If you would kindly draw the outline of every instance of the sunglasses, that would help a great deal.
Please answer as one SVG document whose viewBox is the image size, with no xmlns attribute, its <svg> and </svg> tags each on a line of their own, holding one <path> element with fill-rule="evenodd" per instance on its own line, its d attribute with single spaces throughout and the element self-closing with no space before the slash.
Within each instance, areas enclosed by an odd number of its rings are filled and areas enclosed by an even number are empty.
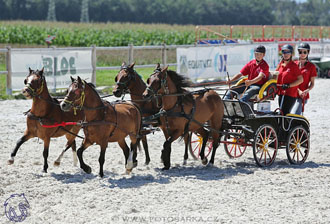
<svg viewBox="0 0 330 224">
<path fill-rule="evenodd" d="M 308 52 L 306 51 L 298 51 L 300 55 L 301 54 L 308 54 Z"/>
<path fill-rule="evenodd" d="M 282 51 L 282 54 L 291 54 L 291 51 Z"/>
</svg>

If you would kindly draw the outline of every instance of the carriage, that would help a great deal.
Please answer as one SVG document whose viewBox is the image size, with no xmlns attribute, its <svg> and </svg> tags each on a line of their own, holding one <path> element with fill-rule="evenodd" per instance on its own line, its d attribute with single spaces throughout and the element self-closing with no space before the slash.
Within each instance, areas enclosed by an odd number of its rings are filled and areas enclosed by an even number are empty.
<svg viewBox="0 0 330 224">
<path fill-rule="evenodd" d="M 255 161 L 258 166 L 263 167 L 272 165 L 278 152 L 278 149 L 285 148 L 288 160 L 290 164 L 295 164 L 299 165 L 304 163 L 308 157 L 310 145 L 310 134 L 309 123 L 307 119 L 301 115 L 291 114 L 282 115 L 280 110 L 271 111 L 269 110 L 253 110 L 250 104 L 235 99 L 233 100 L 223 100 L 225 111 L 222 123 L 223 131 L 221 132 L 224 137 L 220 142 L 224 144 L 225 151 L 229 158 L 237 158 L 242 156 L 248 147 L 252 148 Z M 272 100 L 275 98 L 276 88 L 276 82 L 269 80 L 261 89 L 257 97 L 254 101 L 258 103 L 263 102 L 263 99 Z M 196 159 L 199 157 L 199 152 L 201 148 L 202 140 L 200 136 L 191 132 L 189 150 L 192 156 Z M 212 149 L 213 140 L 209 138 L 207 146 L 206 157 Z"/>
</svg>

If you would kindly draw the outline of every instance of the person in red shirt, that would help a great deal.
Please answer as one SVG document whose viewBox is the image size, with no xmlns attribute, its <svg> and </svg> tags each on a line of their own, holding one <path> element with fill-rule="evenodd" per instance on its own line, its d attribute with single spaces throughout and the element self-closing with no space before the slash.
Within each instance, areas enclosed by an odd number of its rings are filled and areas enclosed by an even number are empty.
<svg viewBox="0 0 330 224">
<path fill-rule="evenodd" d="M 298 66 L 300 70 L 303 77 L 303 83 L 298 86 L 298 96 L 296 101 L 291 111 L 291 113 L 297 114 L 301 115 L 303 111 L 303 107 L 307 102 L 309 98 L 309 92 L 314 86 L 315 78 L 317 75 L 317 73 L 315 65 L 308 60 L 308 55 L 310 51 L 310 45 L 307 43 L 301 43 L 298 47 L 299 56 L 299 60 L 295 62 Z"/>
<path fill-rule="evenodd" d="M 294 62 L 292 59 L 293 47 L 287 44 L 282 47 L 282 59 L 275 70 L 279 72 L 277 80 L 278 92 L 279 97 L 278 100 L 279 106 L 283 114 L 284 115 L 289 114 L 291 110 L 296 101 L 298 94 L 298 86 L 303 82 L 303 78 L 300 71 L 298 66 Z"/>
<path fill-rule="evenodd" d="M 249 62 L 241 69 L 240 73 L 236 74 L 233 78 L 228 80 L 226 83 L 228 84 L 239 79 L 243 76 L 248 76 L 248 78 L 243 85 L 237 88 L 233 88 L 228 91 L 223 99 L 231 99 L 234 94 L 240 94 L 244 93 L 240 100 L 245 102 L 249 102 L 249 99 L 253 96 L 258 93 L 261 87 L 264 83 L 268 81 L 269 77 L 269 67 L 266 61 L 263 60 L 266 52 L 265 46 L 259 45 L 254 50 L 255 58 Z"/>
</svg>

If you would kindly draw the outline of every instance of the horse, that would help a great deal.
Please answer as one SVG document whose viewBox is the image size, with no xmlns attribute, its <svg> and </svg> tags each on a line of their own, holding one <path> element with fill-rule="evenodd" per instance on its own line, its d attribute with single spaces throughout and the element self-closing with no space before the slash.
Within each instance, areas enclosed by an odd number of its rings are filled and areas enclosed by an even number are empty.
<svg viewBox="0 0 330 224">
<path fill-rule="evenodd" d="M 23 143 L 34 137 L 38 137 L 44 141 L 44 151 L 43 149 L 44 164 L 43 171 L 47 173 L 48 165 L 47 160 L 49 152 L 50 139 L 65 135 L 67 139 L 66 147 L 55 162 L 54 165 L 58 166 L 65 151 L 71 147 L 73 152 L 74 165 L 78 164 L 77 163 L 76 144 L 75 139 L 81 127 L 74 125 L 70 125 L 63 127 L 54 125 L 54 127 L 48 128 L 43 126 L 47 124 L 59 124 L 63 122 L 72 122 L 84 119 L 81 112 L 74 113 L 73 111 L 63 112 L 59 105 L 59 101 L 51 97 L 48 90 L 46 80 L 44 74 L 44 69 L 34 71 L 29 67 L 29 73 L 25 80 L 24 79 L 25 86 L 22 90 L 23 95 L 28 99 L 32 99 L 33 100 L 31 109 L 27 113 L 27 127 L 22 137 L 18 140 L 9 160 L 8 163 L 10 165 L 14 163 L 14 158 L 16 155 L 18 150 Z"/>
<path fill-rule="evenodd" d="M 116 75 L 115 80 L 116 84 L 113 91 L 114 96 L 120 97 L 126 93 L 129 93 L 132 101 L 139 106 L 142 112 L 142 117 L 147 119 L 151 116 L 159 112 L 160 107 L 158 98 L 156 98 L 149 100 L 144 99 L 142 95 L 145 90 L 147 86 L 145 82 L 143 81 L 141 77 L 134 69 L 135 62 L 127 66 L 125 62 L 121 65 L 120 72 Z M 145 151 L 146 161 L 145 159 L 145 164 L 148 165 L 150 161 L 150 158 L 148 149 L 147 138 L 144 134 L 142 138 L 143 147 Z"/>
<path fill-rule="evenodd" d="M 147 81 L 148 87 L 142 95 L 147 98 L 157 95 L 162 95 L 162 105 L 161 128 L 165 136 L 166 140 L 163 145 L 161 156 L 164 166 L 163 170 L 168 170 L 170 166 L 171 143 L 181 136 L 184 137 L 188 135 L 188 131 L 199 133 L 203 138 L 202 150 L 201 151 L 200 156 L 204 165 L 207 165 L 207 159 L 204 154 L 205 146 L 209 136 L 209 132 L 211 133 L 213 140 L 213 146 L 212 155 L 209 163 L 210 165 L 214 164 L 215 153 L 220 141 L 220 133 L 224 111 L 224 105 L 219 95 L 213 90 L 202 90 L 199 92 L 191 93 L 184 89 L 184 87 L 189 87 L 190 83 L 188 79 L 178 74 L 174 71 L 168 70 L 168 66 L 151 74 Z M 205 122 L 208 122 L 208 127 L 205 127 Z"/>
<path fill-rule="evenodd" d="M 60 105 L 62 110 L 67 111 L 73 108 L 84 111 L 85 117 L 85 121 L 82 125 L 85 134 L 85 138 L 77 152 L 81 168 L 87 173 L 91 173 L 91 167 L 84 163 L 83 156 L 83 152 L 91 145 L 95 143 L 101 147 L 99 162 L 100 167 L 99 174 L 102 178 L 104 175 L 103 168 L 106 149 L 108 145 L 108 142 L 117 142 L 122 149 L 126 160 L 125 164 L 127 173 L 131 172 L 133 168 L 137 165 L 137 161 L 133 161 L 133 152 L 136 152 L 140 138 L 139 136 L 142 124 L 142 117 L 139 108 L 133 104 L 128 102 L 114 102 L 110 103 L 102 100 L 92 84 L 84 81 L 78 75 L 77 80 L 71 77 L 72 83 L 69 87 L 67 94 Z M 129 136 L 131 140 L 131 150 L 128 148 L 124 137 Z"/>
<path fill-rule="evenodd" d="M 135 62 L 127 66 L 124 61 L 121 66 L 119 73 L 115 77 L 116 86 L 114 88 L 113 93 L 116 97 L 120 97 L 126 93 L 129 92 L 132 102 L 136 103 L 141 109 L 143 118 L 147 118 L 158 113 L 161 107 L 161 99 L 158 97 L 154 97 L 150 100 L 144 99 L 143 94 L 147 87 L 146 83 L 142 79 L 142 78 L 134 69 Z M 147 139 L 145 135 L 142 137 L 142 141 L 146 156 L 146 160 L 145 164 L 148 165 L 150 160 L 148 149 Z M 188 135 L 184 137 L 185 145 L 185 149 L 184 160 L 183 164 L 187 163 L 188 156 L 188 152 L 189 136 Z M 155 69 L 156 71 L 160 71 L 160 64 L 158 63 Z"/>
</svg>

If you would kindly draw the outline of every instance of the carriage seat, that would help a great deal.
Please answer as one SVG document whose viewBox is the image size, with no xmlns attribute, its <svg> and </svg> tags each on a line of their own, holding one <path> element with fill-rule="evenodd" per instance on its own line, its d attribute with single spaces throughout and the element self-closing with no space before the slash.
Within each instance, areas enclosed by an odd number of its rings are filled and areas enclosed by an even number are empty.
<svg viewBox="0 0 330 224">
<path fill-rule="evenodd" d="M 276 96 L 277 88 L 277 76 L 276 72 L 270 72 L 269 78 L 267 82 L 264 84 L 262 86 L 258 94 L 252 97 L 251 100 L 251 101 L 256 103 L 267 100 L 274 100 Z M 243 84 L 247 78 L 247 76 L 245 76 L 241 78 L 234 86 L 238 86 Z"/>
</svg>

